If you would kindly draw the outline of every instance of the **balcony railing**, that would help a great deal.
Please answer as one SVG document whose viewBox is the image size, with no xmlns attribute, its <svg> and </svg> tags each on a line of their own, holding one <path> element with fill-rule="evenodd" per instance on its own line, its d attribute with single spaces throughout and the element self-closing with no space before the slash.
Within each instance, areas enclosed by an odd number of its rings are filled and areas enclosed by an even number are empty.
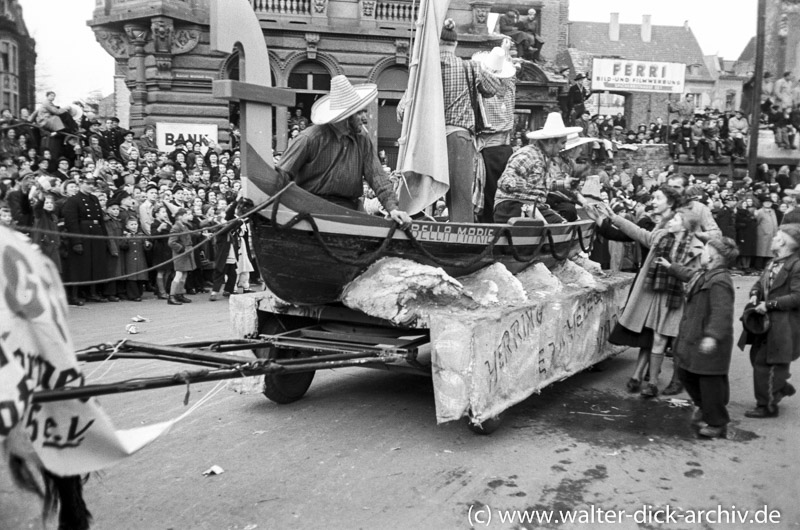
<svg viewBox="0 0 800 530">
<path fill-rule="evenodd" d="M 294 15 L 311 15 L 311 0 L 252 0 L 253 7 L 256 14 Z"/>
<path fill-rule="evenodd" d="M 416 20 L 419 11 L 418 2 L 413 5 L 409 2 L 378 2 L 375 8 L 375 19 L 382 22 L 405 23 L 405 22 L 412 23 Z"/>
</svg>

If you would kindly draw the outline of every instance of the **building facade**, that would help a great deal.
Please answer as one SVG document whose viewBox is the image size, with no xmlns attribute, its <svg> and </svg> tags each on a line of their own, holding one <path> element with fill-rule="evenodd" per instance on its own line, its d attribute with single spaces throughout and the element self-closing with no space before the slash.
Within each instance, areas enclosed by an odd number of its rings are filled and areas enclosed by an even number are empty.
<svg viewBox="0 0 800 530">
<path fill-rule="evenodd" d="M 276 149 L 280 153 L 287 144 L 288 123 L 297 111 L 309 119 L 312 103 L 329 91 L 331 77 L 344 73 L 354 83 L 377 83 L 378 99 L 370 109 L 370 129 L 379 148 L 392 155 L 401 129 L 396 119 L 396 107 L 407 85 L 409 57 L 419 2 L 411 0 L 250 0 L 254 15 L 258 17 L 269 52 L 272 86 L 292 88 L 297 94 L 295 108 L 278 107 L 272 115 Z M 145 125 L 166 122 L 214 124 L 218 128 L 220 142 L 226 142 L 236 109 L 210 95 L 213 80 L 239 78 L 239 55 L 212 51 L 209 44 L 209 0 L 98 0 L 90 25 L 103 48 L 116 59 L 116 74 L 130 92 L 129 127 L 139 134 Z M 448 15 L 456 21 L 459 34 L 458 55 L 465 57 L 499 44 L 503 37 L 488 30 L 489 15 L 513 8 L 523 13 L 534 7 L 538 12 L 544 41 L 543 58 L 553 60 L 566 43 L 567 0 L 540 0 L 503 3 L 484 1 L 452 0 Z M 547 110 L 556 109 L 559 90 L 566 86 L 565 78 L 529 62 L 520 76 L 517 105 L 530 127 L 540 125 Z"/>
<path fill-rule="evenodd" d="M 681 63 L 686 65 L 684 94 L 693 94 L 696 107 L 701 110 L 711 106 L 715 96 L 716 81 L 709 70 L 698 42 L 689 26 L 668 26 L 652 25 L 650 15 L 645 15 L 641 24 L 619 24 L 619 13 L 611 13 L 610 23 L 586 22 L 569 22 L 568 46 L 559 57 L 559 63 L 569 68 L 572 75 L 591 72 L 594 57 L 631 60 Z M 648 124 L 660 117 L 668 124 L 671 118 L 668 111 L 670 102 L 677 102 L 679 95 L 655 93 L 620 92 L 609 92 L 617 97 L 612 108 L 623 109 L 629 129 L 641 124 Z"/>
<path fill-rule="evenodd" d="M 9 108 L 14 116 L 18 116 L 21 108 L 26 108 L 32 111 L 35 105 L 35 66 L 36 62 L 35 41 L 29 34 L 23 18 L 23 11 L 16 0 L 0 0 L 0 108 Z"/>
</svg>

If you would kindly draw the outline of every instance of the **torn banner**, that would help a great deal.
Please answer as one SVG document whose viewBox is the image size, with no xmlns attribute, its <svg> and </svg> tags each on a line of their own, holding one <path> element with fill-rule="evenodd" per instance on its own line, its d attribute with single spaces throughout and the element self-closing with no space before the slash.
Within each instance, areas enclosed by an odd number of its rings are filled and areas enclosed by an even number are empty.
<svg viewBox="0 0 800 530">
<path fill-rule="evenodd" d="M 94 398 L 85 401 L 75 400 L 31 405 L 32 392 L 41 390 L 83 385 L 83 377 L 76 359 L 67 323 L 65 294 L 56 267 L 19 233 L 0 227 L 0 387 L 0 442 L 15 428 L 23 429 L 45 468 L 57 475 L 81 475 L 107 467 L 138 451 L 166 432 L 177 420 L 125 431 L 115 431 L 111 422 Z"/>
</svg>

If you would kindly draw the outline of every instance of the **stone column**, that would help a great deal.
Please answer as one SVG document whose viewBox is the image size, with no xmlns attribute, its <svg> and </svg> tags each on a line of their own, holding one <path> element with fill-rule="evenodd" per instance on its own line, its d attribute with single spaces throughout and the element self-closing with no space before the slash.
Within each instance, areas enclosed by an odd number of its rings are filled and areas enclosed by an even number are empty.
<svg viewBox="0 0 800 530">
<path fill-rule="evenodd" d="M 174 30 L 173 21 L 170 17 L 153 17 L 151 20 L 151 28 L 153 39 L 153 45 L 156 68 L 156 78 L 159 88 L 163 90 L 167 90 L 171 89 L 172 83 L 172 43 Z"/>
<path fill-rule="evenodd" d="M 146 76 L 145 67 L 145 47 L 150 32 L 146 26 L 138 24 L 125 24 L 124 29 L 132 48 L 129 64 L 133 73 L 133 79 L 129 79 L 128 85 L 131 89 L 131 99 L 130 126 L 139 135 L 142 131 L 146 114 L 145 107 L 147 100 Z"/>
</svg>

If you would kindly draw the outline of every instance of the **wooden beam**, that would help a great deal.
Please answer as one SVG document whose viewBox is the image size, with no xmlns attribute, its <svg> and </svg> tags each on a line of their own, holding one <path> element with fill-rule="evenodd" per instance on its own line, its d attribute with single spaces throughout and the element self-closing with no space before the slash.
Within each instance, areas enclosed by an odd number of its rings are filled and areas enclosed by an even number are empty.
<svg viewBox="0 0 800 530">
<path fill-rule="evenodd" d="M 296 93 L 291 89 L 268 87 L 232 80 L 214 80 L 212 91 L 214 97 L 230 101 L 241 101 L 268 104 L 275 106 L 292 107 L 296 105 Z"/>
</svg>

